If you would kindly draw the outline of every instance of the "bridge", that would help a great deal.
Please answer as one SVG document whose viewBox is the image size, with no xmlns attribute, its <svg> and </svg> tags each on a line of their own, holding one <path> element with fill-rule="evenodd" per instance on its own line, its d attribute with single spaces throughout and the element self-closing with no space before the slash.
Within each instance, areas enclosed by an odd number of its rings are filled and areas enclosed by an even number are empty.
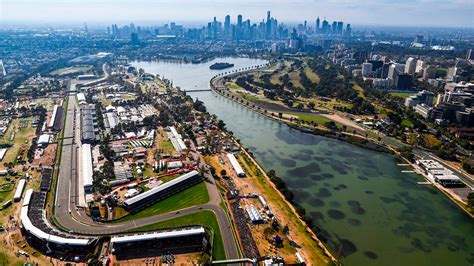
<svg viewBox="0 0 474 266">
<path fill-rule="evenodd" d="M 198 92 L 209 91 L 213 91 L 210 89 L 195 89 L 193 90 L 185 90 L 183 91 L 187 93 L 190 92 Z"/>
</svg>

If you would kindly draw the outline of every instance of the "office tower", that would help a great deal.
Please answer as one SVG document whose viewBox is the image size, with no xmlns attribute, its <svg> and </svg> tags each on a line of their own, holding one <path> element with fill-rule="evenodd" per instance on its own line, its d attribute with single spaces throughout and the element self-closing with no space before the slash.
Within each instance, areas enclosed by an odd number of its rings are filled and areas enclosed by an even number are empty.
<svg viewBox="0 0 474 266">
<path fill-rule="evenodd" d="M 413 76 L 410 74 L 400 74 L 397 76 L 396 83 L 396 88 L 402 90 L 411 89 L 413 85 Z"/>
<path fill-rule="evenodd" d="M 366 62 L 362 64 L 362 73 L 363 77 L 366 77 L 371 76 L 372 72 L 373 65 L 371 64 L 373 63 Z"/>
<path fill-rule="evenodd" d="M 231 32 L 230 15 L 228 15 L 225 17 L 224 28 L 224 34 L 227 38 L 229 36 Z"/>
<path fill-rule="evenodd" d="M 111 29 L 108 25 L 107 30 L 107 34 L 110 35 L 111 33 Z"/>
<path fill-rule="evenodd" d="M 320 18 L 318 17 L 317 16 L 316 23 L 315 33 L 319 33 L 320 31 Z"/>
<path fill-rule="evenodd" d="M 88 28 L 87 23 L 84 23 L 84 29 L 85 33 L 88 33 Z"/>
<path fill-rule="evenodd" d="M 335 20 L 332 24 L 331 31 L 332 29 L 332 34 L 337 34 L 337 23 Z"/>
<path fill-rule="evenodd" d="M 396 80 L 396 79 L 398 75 L 399 71 L 397 68 L 396 64 L 390 64 L 389 69 L 387 74 L 387 78 L 389 79 Z"/>
<path fill-rule="evenodd" d="M 341 21 L 337 23 L 337 34 L 342 35 L 343 33 L 343 22 Z"/>
<path fill-rule="evenodd" d="M 416 64 L 415 73 L 420 74 L 423 72 L 426 67 L 426 63 L 424 61 L 420 60 L 418 60 Z"/>
<path fill-rule="evenodd" d="M 389 69 L 391 65 L 391 64 L 388 63 L 384 63 L 381 70 L 380 77 L 380 78 L 384 79 L 388 78 L 389 70 Z"/>
<path fill-rule="evenodd" d="M 131 35 L 131 43 L 132 45 L 136 45 L 139 44 L 138 34 L 136 32 L 132 32 Z"/>
<path fill-rule="evenodd" d="M 352 33 L 351 24 L 347 24 L 346 27 L 345 36 L 350 37 Z"/>
<path fill-rule="evenodd" d="M 272 22 L 270 11 L 267 11 L 266 29 L 266 37 L 267 39 L 271 38 L 272 30 Z"/>
<path fill-rule="evenodd" d="M 328 21 L 324 20 L 323 19 L 321 32 L 324 34 L 328 34 L 330 29 L 330 27 Z"/>
<path fill-rule="evenodd" d="M 468 49 L 466 57 L 467 60 L 474 60 L 474 51 L 473 53 L 472 49 Z"/>
<path fill-rule="evenodd" d="M 237 18 L 237 26 L 238 28 L 242 28 L 242 15 L 238 15 Z"/>
<path fill-rule="evenodd" d="M 415 73 L 416 69 L 417 59 L 411 57 L 409 58 L 408 58 L 405 65 L 405 69 L 404 73 L 411 75 L 413 75 Z"/>
</svg>

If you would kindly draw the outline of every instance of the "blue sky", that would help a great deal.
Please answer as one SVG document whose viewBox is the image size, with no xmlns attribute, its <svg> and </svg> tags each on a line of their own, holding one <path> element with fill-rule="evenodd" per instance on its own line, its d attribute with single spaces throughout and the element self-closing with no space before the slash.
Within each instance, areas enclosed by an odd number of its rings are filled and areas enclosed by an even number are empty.
<svg viewBox="0 0 474 266">
<path fill-rule="evenodd" d="M 285 22 L 292 22 L 308 20 L 312 25 L 317 16 L 326 17 L 329 21 L 340 20 L 357 25 L 429 26 L 464 27 L 474 27 L 474 0 L 346 0 L 239 0 L 235 1 L 223 0 L 112 0 L 0 0 L 0 21 L 5 22 L 12 22 L 21 23 L 25 22 L 50 23 L 60 22 L 79 23 L 87 22 L 92 25 L 96 23 L 128 23 L 132 21 L 139 23 L 158 23 L 172 21 L 183 23 L 190 22 L 205 22 L 216 16 L 222 21 L 225 14 L 230 14 L 234 20 L 238 13 L 254 21 L 264 19 L 267 10 L 271 10 L 273 16 Z"/>
</svg>

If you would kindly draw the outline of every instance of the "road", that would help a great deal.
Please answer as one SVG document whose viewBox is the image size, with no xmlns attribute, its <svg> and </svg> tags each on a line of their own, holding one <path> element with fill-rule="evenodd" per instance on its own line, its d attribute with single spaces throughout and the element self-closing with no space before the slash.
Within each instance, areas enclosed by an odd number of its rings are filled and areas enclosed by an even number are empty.
<svg viewBox="0 0 474 266">
<path fill-rule="evenodd" d="M 226 212 L 220 206 L 221 198 L 216 186 L 212 181 L 206 181 L 206 185 L 209 193 L 210 199 L 208 203 L 180 210 L 179 214 L 173 213 L 162 214 L 125 222 L 112 224 L 95 222 L 81 209 L 77 209 L 76 205 L 78 201 L 77 184 L 78 177 L 77 166 L 77 150 L 79 148 L 75 130 L 78 127 L 75 114 L 80 109 L 76 105 L 75 94 L 70 94 L 69 99 L 65 122 L 63 129 L 64 134 L 56 193 L 54 213 L 54 218 L 61 228 L 72 234 L 76 234 L 94 236 L 99 236 L 123 233 L 132 229 L 159 222 L 165 220 L 179 217 L 204 210 L 213 211 L 218 221 L 227 259 L 233 259 L 240 258 L 238 250 Z"/>
</svg>

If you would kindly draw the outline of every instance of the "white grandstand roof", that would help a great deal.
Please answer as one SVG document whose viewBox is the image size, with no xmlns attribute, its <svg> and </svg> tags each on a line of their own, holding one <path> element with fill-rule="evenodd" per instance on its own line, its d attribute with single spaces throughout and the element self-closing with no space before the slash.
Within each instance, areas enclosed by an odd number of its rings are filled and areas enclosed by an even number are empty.
<svg viewBox="0 0 474 266">
<path fill-rule="evenodd" d="M 237 160 L 233 154 L 229 153 L 227 156 L 233 167 L 238 176 L 242 176 L 246 174 L 245 173 L 241 167 Z"/>
<path fill-rule="evenodd" d="M 131 205 L 144 199 L 156 193 L 159 193 L 164 190 L 171 187 L 199 174 L 196 170 L 192 171 L 172 180 L 165 183 L 159 186 L 149 190 L 143 193 L 129 199 L 124 202 L 125 205 Z"/>
<path fill-rule="evenodd" d="M 202 226 L 197 228 L 186 229 L 178 230 L 180 229 L 170 231 L 145 233 L 139 234 L 121 236 L 111 237 L 111 243 L 122 243 L 142 241 L 160 239 L 172 238 L 179 237 L 192 236 L 202 234 L 206 231 Z"/>
<path fill-rule="evenodd" d="M 91 145 L 89 144 L 84 144 L 81 146 L 82 152 L 82 172 L 83 186 L 85 187 L 92 186 L 93 184 L 93 169 L 92 160 Z"/>
</svg>

